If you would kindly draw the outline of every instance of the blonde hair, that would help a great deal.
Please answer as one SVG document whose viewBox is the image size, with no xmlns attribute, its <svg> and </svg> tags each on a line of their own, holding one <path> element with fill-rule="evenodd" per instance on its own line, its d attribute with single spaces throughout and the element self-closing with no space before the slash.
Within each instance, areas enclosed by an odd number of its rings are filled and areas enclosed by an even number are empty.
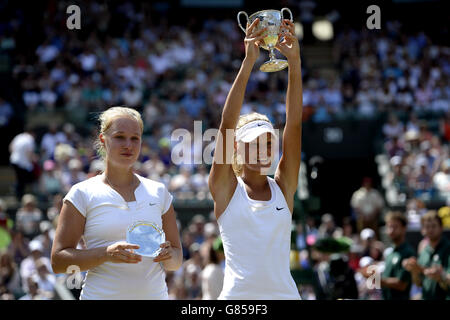
<svg viewBox="0 0 450 320">
<path fill-rule="evenodd" d="M 236 126 L 236 130 L 251 122 L 260 120 L 265 121 L 271 123 L 268 117 L 267 116 L 256 112 L 252 112 L 252 113 L 241 115 Z M 234 149 L 232 161 L 232 167 L 234 172 L 236 176 L 241 176 L 242 174 L 243 168 L 243 164 L 242 164 L 244 161 L 238 157 L 236 148 Z"/>
<path fill-rule="evenodd" d="M 143 132 L 143 121 L 139 112 L 131 108 L 126 107 L 122 107 L 116 106 L 117 107 L 112 107 L 101 113 L 99 117 L 100 125 L 99 131 L 98 135 L 102 134 L 106 134 L 106 133 L 110 128 L 113 122 L 116 118 L 120 118 L 127 117 L 137 121 L 139 125 L 141 130 L 141 135 Z M 106 155 L 105 149 L 98 136 L 94 144 L 95 148 L 102 159 L 105 159 Z"/>
<path fill-rule="evenodd" d="M 438 222 L 439 226 L 442 227 L 443 225 L 442 219 L 439 215 L 437 211 L 433 210 L 428 210 L 421 218 L 421 226 L 423 227 L 425 223 L 425 222 L 434 220 Z"/>
</svg>

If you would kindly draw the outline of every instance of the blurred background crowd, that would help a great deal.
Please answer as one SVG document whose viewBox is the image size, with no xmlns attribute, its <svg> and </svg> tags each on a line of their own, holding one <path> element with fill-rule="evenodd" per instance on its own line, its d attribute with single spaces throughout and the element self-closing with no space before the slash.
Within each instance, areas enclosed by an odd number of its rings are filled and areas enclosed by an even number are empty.
<svg viewBox="0 0 450 320">
<path fill-rule="evenodd" d="M 173 130 L 183 128 L 194 134 L 194 120 L 201 120 L 201 129 L 218 128 L 222 107 L 244 53 L 243 38 L 234 17 L 238 9 L 228 10 L 223 18 L 215 13 L 199 17 L 188 14 L 180 20 L 168 14 L 176 5 L 172 2 L 155 4 L 135 1 L 81 1 L 82 30 L 68 31 L 66 25 L 68 1 L 42 1 L 40 19 L 28 20 L 27 12 L 6 1 L 1 9 L 0 30 L 1 70 L 10 75 L 11 90 L 2 90 L 0 96 L 0 128 L 8 150 L 4 166 L 15 177 L 0 196 L 0 299 L 61 299 L 79 296 L 79 289 L 67 290 L 68 275 L 53 274 L 50 262 L 50 251 L 63 197 L 73 185 L 102 172 L 104 166 L 92 146 L 98 132 L 96 116 L 109 106 L 125 105 L 141 112 L 144 120 L 144 133 L 141 155 L 134 168 L 138 174 L 164 183 L 174 196 L 185 261 L 181 269 L 167 274 L 170 299 L 215 299 L 220 292 L 223 279 L 224 255 L 208 192 L 208 165 L 175 165 L 171 160 L 172 147 L 179 142 L 171 139 Z M 450 48 L 439 39 L 433 39 L 426 30 L 411 30 L 397 20 L 383 21 L 382 30 L 369 30 L 364 26 L 343 25 L 337 18 L 334 39 L 327 42 L 331 66 L 325 73 L 313 67 L 313 58 L 302 51 L 304 124 L 332 124 L 338 121 L 377 120 L 377 148 L 372 160 L 376 165 L 376 175 L 369 171 L 360 177 L 360 185 L 350 190 L 351 196 L 344 200 L 349 209 L 338 213 L 303 205 L 310 199 L 309 186 L 317 173 L 309 161 L 315 154 L 304 154 L 294 215 L 292 233 L 291 269 L 304 299 L 389 299 L 381 289 L 370 289 L 366 284 L 367 266 L 389 266 L 395 235 L 387 230 L 386 212 L 400 211 L 405 220 L 398 219 L 416 257 L 426 251 L 431 239 L 436 236 L 425 229 L 423 215 L 433 216 L 441 231 L 439 240 L 447 238 L 450 225 L 450 161 L 449 152 L 450 130 Z M 286 72 L 264 73 L 255 69 L 249 81 L 242 113 L 256 111 L 267 115 L 277 129 L 284 127 L 287 78 Z M 309 1 L 283 1 L 294 13 L 294 20 L 303 22 L 304 42 L 313 45 L 308 37 L 308 22 L 318 3 Z M 411 278 L 402 276 L 402 281 L 408 282 L 407 297 L 413 299 L 423 298 L 422 290 Z M 442 268 L 449 274 L 449 264 L 450 248 L 442 253 Z M 192 160 L 204 149 L 196 149 L 191 141 Z M 344 16 L 343 11 L 335 10 L 333 16 Z M 267 59 L 263 52 L 257 66 Z M 415 231 L 415 238 L 406 234 Z M 438 294 L 434 298 L 446 297 Z"/>
</svg>

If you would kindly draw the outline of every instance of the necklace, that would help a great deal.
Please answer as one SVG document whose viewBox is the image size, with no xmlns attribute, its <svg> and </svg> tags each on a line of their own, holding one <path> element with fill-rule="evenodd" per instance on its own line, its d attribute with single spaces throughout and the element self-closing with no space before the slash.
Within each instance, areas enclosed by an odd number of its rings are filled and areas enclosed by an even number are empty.
<svg viewBox="0 0 450 320">
<path fill-rule="evenodd" d="M 118 187 L 111 183 L 106 174 L 105 173 L 105 178 L 109 185 L 114 188 L 119 188 L 119 189 L 124 187 Z M 135 182 L 135 177 L 133 174 L 133 178 L 131 183 L 127 186 L 125 187 L 129 187 L 132 186 Z"/>
</svg>

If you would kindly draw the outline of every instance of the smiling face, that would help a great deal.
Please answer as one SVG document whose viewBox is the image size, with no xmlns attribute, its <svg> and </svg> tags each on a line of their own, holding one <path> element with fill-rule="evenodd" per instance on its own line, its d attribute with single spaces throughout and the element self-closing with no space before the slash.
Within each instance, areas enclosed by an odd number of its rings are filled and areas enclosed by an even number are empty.
<svg viewBox="0 0 450 320">
<path fill-rule="evenodd" d="M 117 117 L 113 120 L 109 129 L 104 134 L 100 134 L 99 138 L 104 146 L 106 153 L 106 159 L 108 163 L 123 167 L 131 167 L 136 161 L 139 156 L 141 147 L 141 129 L 138 122 L 130 117 L 123 116 L 121 117 Z"/>
<path fill-rule="evenodd" d="M 247 143 L 240 142 L 238 149 L 241 153 L 245 151 L 244 157 L 244 168 L 251 171 L 257 171 L 262 173 L 264 170 L 270 168 L 273 160 L 272 153 L 272 135 L 269 133 L 265 133 L 252 141 Z"/>
</svg>

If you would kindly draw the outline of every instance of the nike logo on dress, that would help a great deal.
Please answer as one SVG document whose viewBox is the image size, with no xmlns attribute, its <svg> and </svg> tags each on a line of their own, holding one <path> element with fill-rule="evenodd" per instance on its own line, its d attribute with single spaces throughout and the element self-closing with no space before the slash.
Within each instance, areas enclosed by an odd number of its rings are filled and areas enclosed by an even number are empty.
<svg viewBox="0 0 450 320">
<path fill-rule="evenodd" d="M 280 208 L 276 207 L 277 212 L 278 211 L 284 209 L 284 207 Z"/>
</svg>

